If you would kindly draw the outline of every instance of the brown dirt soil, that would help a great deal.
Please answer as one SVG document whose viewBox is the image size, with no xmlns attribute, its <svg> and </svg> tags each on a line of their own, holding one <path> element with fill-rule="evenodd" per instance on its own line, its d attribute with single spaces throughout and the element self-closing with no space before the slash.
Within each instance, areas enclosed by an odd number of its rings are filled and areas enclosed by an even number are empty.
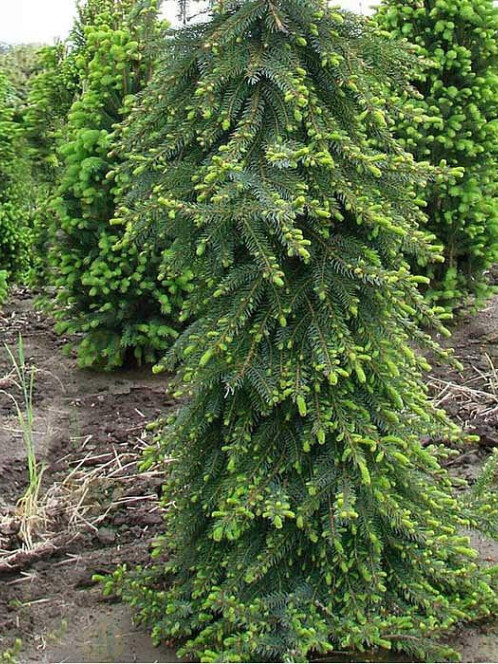
<svg viewBox="0 0 498 664">
<path fill-rule="evenodd" d="M 468 313 L 457 318 L 451 330 L 451 339 L 439 339 L 442 346 L 453 348 L 456 357 L 464 367 L 461 371 L 444 364 L 434 363 L 430 378 L 430 389 L 436 403 L 446 411 L 465 431 L 479 436 L 479 443 L 458 450 L 460 455 L 448 462 L 450 471 L 465 478 L 471 483 L 477 478 L 484 463 L 493 449 L 498 448 L 498 294 L 488 301 L 486 308 L 476 313 Z M 498 622 L 490 622 L 477 626 L 465 626 L 450 641 L 452 646 L 461 653 L 462 662 L 498 662 Z M 474 535 L 471 542 L 486 562 L 492 565 L 498 565 L 498 542 Z"/>
<path fill-rule="evenodd" d="M 18 636 L 24 641 L 19 662 L 79 661 L 86 662 L 179 661 L 169 650 L 158 651 L 152 647 L 149 637 L 132 628 L 129 608 L 104 601 L 98 586 L 92 580 L 92 574 L 110 572 L 118 563 L 141 564 L 147 560 L 151 541 L 162 523 L 156 503 L 161 479 L 153 475 L 137 478 L 135 469 L 144 445 L 145 425 L 174 406 L 165 395 L 165 377 L 154 377 L 149 368 L 104 374 L 78 370 L 75 360 L 61 351 L 67 340 L 58 338 L 52 330 L 52 321 L 34 309 L 32 295 L 19 289 L 0 313 L 0 559 L 19 547 L 15 526 L 17 501 L 27 486 L 26 455 L 12 397 L 21 398 L 4 343 L 15 352 L 20 333 L 24 341 L 26 364 L 35 368 L 34 415 L 35 444 L 38 461 L 45 465 L 41 493 L 44 511 L 49 513 L 50 525 L 40 528 L 38 542 L 59 534 L 57 528 L 70 533 L 52 553 L 18 570 L 0 572 L 0 654 Z M 71 492 L 84 501 L 79 509 L 71 500 Z"/>
<path fill-rule="evenodd" d="M 140 564 L 148 560 L 151 541 L 162 526 L 157 501 L 161 478 L 152 473 L 138 478 L 135 469 L 144 445 L 146 423 L 176 406 L 165 396 L 165 376 L 153 376 L 148 368 L 103 374 L 78 370 L 74 358 L 61 352 L 66 341 L 53 334 L 51 320 L 34 309 L 32 295 L 19 289 L 0 313 L 0 499 L 0 654 L 18 636 L 24 642 L 17 661 L 28 664 L 36 662 L 179 662 L 172 650 L 152 648 L 148 635 L 133 626 L 129 608 L 105 599 L 92 579 L 93 574 L 109 572 L 119 563 Z M 465 429 L 481 435 L 481 444 L 461 450 L 450 463 L 456 472 L 473 482 L 491 449 L 498 446 L 498 295 L 479 314 L 459 319 L 450 343 L 464 367 L 462 371 L 436 365 L 429 380 L 433 396 Z M 20 333 L 23 337 L 27 364 L 35 368 L 34 424 L 37 458 L 46 465 L 40 494 L 46 521 L 36 525 L 35 543 L 61 536 L 59 548 L 17 569 L 2 572 L 1 561 L 19 547 L 16 505 L 27 485 L 26 456 L 12 397 L 20 398 L 11 373 L 12 366 L 2 344 L 15 348 Z M 463 662 L 498 661 L 498 623 L 462 629 L 450 642 L 462 652 Z M 477 538 L 473 542 L 487 561 L 498 563 L 498 544 Z"/>
</svg>

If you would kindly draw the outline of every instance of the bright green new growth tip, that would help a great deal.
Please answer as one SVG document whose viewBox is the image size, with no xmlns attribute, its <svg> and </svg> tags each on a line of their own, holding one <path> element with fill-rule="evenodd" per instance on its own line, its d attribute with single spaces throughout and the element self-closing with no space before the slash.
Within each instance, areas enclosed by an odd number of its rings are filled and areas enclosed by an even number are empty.
<svg viewBox="0 0 498 664">
<path fill-rule="evenodd" d="M 434 347 L 413 321 L 433 322 L 403 256 L 412 254 L 429 259 L 435 254 L 419 226 L 424 220 L 414 193 L 434 176 L 430 166 L 419 164 L 394 141 L 385 125 L 391 111 L 383 93 L 386 83 L 400 85 L 414 64 L 399 45 L 378 38 L 361 18 L 333 10 L 319 0 L 252 0 L 222 3 L 210 21 L 178 32 L 125 133 L 124 153 L 142 155 L 124 166 L 121 174 L 134 173 L 122 215 L 146 245 L 160 244 L 169 270 L 192 270 L 196 283 L 183 314 L 193 321 L 164 360 L 164 367 L 179 367 L 178 394 L 190 397 L 175 419 L 162 429 L 148 463 L 167 461 L 164 491 L 167 531 L 158 543 L 153 568 L 115 575 L 115 586 L 137 609 L 139 618 L 152 628 L 154 639 L 182 642 L 181 653 L 205 661 L 297 661 L 335 649 L 394 648 L 419 656 L 449 654 L 435 646 L 438 637 L 460 621 L 480 618 L 497 609 L 493 572 L 479 565 L 463 531 L 486 523 L 496 533 L 496 497 L 483 486 L 471 498 L 453 497 L 454 482 L 437 462 L 444 451 L 420 442 L 456 432 L 428 400 L 420 371 L 428 368 L 411 343 Z"/>
</svg>

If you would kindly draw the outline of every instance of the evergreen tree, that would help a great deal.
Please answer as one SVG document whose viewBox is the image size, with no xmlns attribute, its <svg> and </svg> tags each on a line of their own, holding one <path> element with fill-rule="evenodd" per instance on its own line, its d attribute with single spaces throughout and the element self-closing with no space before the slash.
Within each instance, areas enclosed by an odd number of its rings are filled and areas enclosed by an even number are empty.
<svg viewBox="0 0 498 664">
<path fill-rule="evenodd" d="M 437 462 L 445 450 L 420 443 L 452 428 L 428 400 L 420 371 L 428 366 L 409 344 L 433 344 L 413 321 L 431 319 L 416 285 L 425 279 L 410 275 L 405 256 L 412 253 L 429 259 L 434 252 L 419 226 L 423 221 L 414 189 L 424 187 L 434 171 L 402 150 L 386 128 L 389 111 L 382 94 L 386 84 L 401 84 L 414 63 L 395 43 L 379 39 L 360 17 L 333 11 L 324 0 L 224 0 L 207 23 L 180 30 L 127 128 L 124 154 L 139 155 L 121 168 L 130 182 L 121 214 L 145 247 L 165 247 L 165 261 L 179 273 L 192 266 L 196 285 L 183 310 L 192 321 L 158 368 L 179 367 L 177 396 L 188 396 L 188 402 L 160 432 L 146 465 L 165 461 L 164 503 L 167 531 L 157 542 L 155 565 L 142 571 L 116 573 L 113 587 L 137 607 L 139 618 L 153 629 L 153 639 L 183 641 L 182 654 L 207 661 L 295 661 L 334 649 L 389 647 L 424 656 L 438 637 L 458 621 L 484 616 L 497 608 L 493 571 L 477 564 L 462 529 L 484 523 L 496 534 L 496 498 L 485 490 L 470 502 L 453 497 L 453 481 Z"/>
<path fill-rule="evenodd" d="M 75 35 L 80 44 L 75 63 L 80 72 L 82 93 L 70 110 L 65 144 L 60 151 L 64 161 L 62 180 L 54 206 L 57 216 L 52 254 L 58 292 L 55 308 L 58 332 L 80 334 L 79 359 L 82 366 L 100 365 L 111 368 L 122 364 L 128 351 L 132 351 L 138 360 L 155 360 L 157 351 L 164 351 L 176 333 L 167 318 L 179 298 L 180 291 L 188 286 L 188 278 L 171 282 L 159 272 L 159 258 L 137 250 L 136 245 L 117 246 L 122 234 L 118 225 L 111 225 L 119 190 L 114 179 L 114 168 L 118 162 L 113 152 L 116 125 L 130 112 L 136 96 L 150 76 L 154 54 L 154 44 L 163 32 L 163 25 L 158 19 L 157 0 L 90 0 L 81 9 L 79 25 Z"/>
<path fill-rule="evenodd" d="M 29 232 L 27 224 L 27 213 L 25 205 L 26 165 L 23 154 L 22 131 L 15 118 L 15 91 L 4 74 L 0 70 L 0 268 L 3 272 L 2 279 L 3 284 L 2 289 L 5 293 L 5 285 L 7 278 L 16 278 L 23 274 L 28 264 L 28 252 Z"/>
<path fill-rule="evenodd" d="M 399 126 L 398 135 L 417 159 L 427 159 L 436 165 L 443 162 L 456 167 L 463 167 L 463 177 L 454 184 L 442 180 L 421 194 L 427 201 L 428 227 L 443 245 L 445 262 L 437 266 L 429 265 L 425 271 L 431 279 L 430 297 L 451 309 L 465 301 L 467 294 L 474 294 L 478 301 L 490 293 L 486 271 L 498 260 L 498 40 L 498 11 L 491 0 L 427 0 L 384 0 L 377 14 L 377 23 L 395 37 L 405 37 L 418 46 L 418 52 L 427 60 L 423 71 L 412 80 L 420 96 L 410 104 L 425 114 L 425 122 L 413 123 L 410 111 Z M 407 96 L 401 102 L 406 106 Z"/>
<path fill-rule="evenodd" d="M 15 103 L 19 110 L 26 103 L 27 97 L 27 92 L 30 79 L 38 68 L 38 52 L 41 47 L 34 44 L 0 45 L 0 68 L 7 77 L 10 83 L 14 97 Z"/>
<path fill-rule="evenodd" d="M 39 52 L 37 68 L 27 83 L 27 98 L 23 116 L 23 125 L 28 146 L 34 186 L 32 190 L 31 249 L 32 256 L 29 282 L 33 285 L 43 285 L 50 282 L 49 265 L 48 257 L 51 239 L 50 230 L 54 214 L 51 206 L 61 174 L 62 166 L 59 149 L 65 138 L 69 110 L 77 95 L 81 93 L 80 86 L 82 82 L 75 61 L 78 54 L 78 45 L 60 42 L 55 45 L 42 48 Z"/>
<path fill-rule="evenodd" d="M 27 94 L 24 123 L 32 154 L 38 180 L 55 183 L 60 165 L 60 157 L 57 153 L 57 147 L 61 141 L 68 115 L 72 104 L 81 92 L 82 72 L 78 70 L 75 60 L 79 53 L 77 45 L 58 41 L 56 45 L 43 47 L 38 53 L 38 61 L 36 69 L 27 83 Z"/>
</svg>

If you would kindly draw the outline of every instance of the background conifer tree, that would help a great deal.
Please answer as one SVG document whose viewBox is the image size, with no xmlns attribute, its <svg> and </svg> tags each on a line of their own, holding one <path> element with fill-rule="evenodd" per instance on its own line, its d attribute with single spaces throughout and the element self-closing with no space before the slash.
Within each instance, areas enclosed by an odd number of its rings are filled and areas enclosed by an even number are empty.
<svg viewBox="0 0 498 664">
<path fill-rule="evenodd" d="M 80 95 L 83 73 L 76 65 L 75 59 L 80 55 L 81 47 L 70 42 L 59 42 L 53 46 L 45 46 L 39 50 L 37 67 L 27 83 L 27 95 L 24 119 L 25 130 L 32 153 L 32 161 L 37 173 L 36 181 L 55 183 L 60 165 L 60 157 L 57 153 L 57 148 L 61 142 L 70 109 L 76 97 Z"/>
<path fill-rule="evenodd" d="M 46 46 L 39 50 L 37 65 L 34 72 L 27 82 L 26 102 L 23 112 L 23 126 L 28 148 L 33 182 L 31 208 L 31 263 L 28 280 L 31 285 L 43 286 L 51 281 L 49 270 L 49 258 L 51 238 L 50 230 L 54 214 L 51 206 L 63 166 L 59 149 L 65 138 L 69 111 L 74 100 L 81 92 L 81 75 L 74 61 L 78 55 L 78 44 L 60 42 L 52 46 Z"/>
<path fill-rule="evenodd" d="M 470 292 L 480 300 L 489 293 L 487 270 L 498 260 L 498 11 L 491 0 L 429 0 L 423 3 L 416 0 L 385 0 L 379 9 L 376 19 L 379 25 L 396 38 L 405 37 L 419 47 L 419 52 L 426 60 L 424 70 L 412 80 L 421 97 L 410 104 L 426 115 L 426 121 L 414 124 L 410 111 L 396 132 L 406 147 L 419 159 L 427 159 L 436 165 L 444 161 L 452 166 L 464 168 L 463 178 L 454 183 L 440 181 L 421 195 L 426 198 L 429 228 L 443 245 L 445 261 L 441 264 L 428 266 L 426 272 L 431 278 L 429 297 L 451 309 L 464 302 Z"/>
<path fill-rule="evenodd" d="M 0 72 L 0 269 L 3 273 L 1 279 L 3 285 L 0 288 L 5 298 L 5 285 L 8 278 L 18 278 L 24 273 L 28 266 L 29 258 L 28 251 L 29 241 L 28 212 L 25 204 L 26 196 L 26 189 L 29 185 L 29 170 L 23 155 L 25 148 L 23 142 L 21 128 L 16 117 L 17 100 L 15 90 L 4 73 Z"/>
<path fill-rule="evenodd" d="M 167 319 L 188 279 L 181 278 L 173 283 L 160 273 L 159 257 L 145 254 L 134 245 L 116 246 L 122 234 L 119 225 L 111 225 L 119 190 L 114 179 L 114 168 L 118 162 L 112 153 L 117 125 L 131 110 L 135 97 L 150 76 L 154 57 L 154 44 L 165 28 L 159 19 L 156 0 L 90 0 L 80 9 L 80 20 L 72 36 L 79 50 L 75 62 L 80 77 L 82 93 L 70 109 L 65 143 L 60 150 L 64 163 L 58 195 L 52 206 L 58 216 L 53 235 L 52 259 L 58 293 L 55 308 L 59 332 L 80 334 L 78 353 L 81 366 L 103 366 L 111 368 L 122 364 L 129 350 L 137 359 L 152 361 L 158 351 L 164 351 L 176 333 Z"/>
<path fill-rule="evenodd" d="M 123 211 L 132 235 L 166 248 L 166 261 L 179 272 L 192 266 L 196 285 L 183 311 L 193 321 L 172 348 L 161 367 L 179 367 L 177 394 L 190 400 L 160 433 L 148 463 L 168 460 L 164 493 L 167 528 L 156 549 L 156 566 L 134 574 L 116 573 L 115 585 L 153 631 L 154 638 L 184 642 L 181 653 L 207 661 L 299 661 L 334 648 L 390 647 L 425 656 L 439 635 L 459 621 L 485 615 L 497 607 L 493 573 L 478 565 L 461 528 L 486 522 L 496 532 L 496 501 L 488 491 L 470 504 L 452 496 L 452 480 L 438 464 L 439 451 L 419 441 L 450 425 L 429 403 L 420 373 L 427 365 L 409 343 L 432 344 L 413 319 L 430 320 L 427 310 L 404 256 L 412 252 L 429 259 L 434 253 L 419 225 L 424 221 L 414 190 L 425 186 L 433 171 L 403 151 L 387 131 L 388 109 L 382 92 L 388 82 L 399 84 L 414 63 L 396 44 L 378 39 L 360 17 L 334 12 L 321 0 L 251 0 L 220 3 L 210 22 L 180 31 L 143 98 L 143 106 L 129 123 L 124 153 L 141 156 L 122 167 L 131 180 Z"/>
<path fill-rule="evenodd" d="M 38 54 L 41 46 L 34 44 L 18 44 L 14 45 L 4 44 L 0 44 L 0 69 L 6 75 L 12 89 L 13 101 L 17 110 L 21 110 L 27 99 L 29 82 L 31 78 L 37 70 L 39 61 Z"/>
</svg>

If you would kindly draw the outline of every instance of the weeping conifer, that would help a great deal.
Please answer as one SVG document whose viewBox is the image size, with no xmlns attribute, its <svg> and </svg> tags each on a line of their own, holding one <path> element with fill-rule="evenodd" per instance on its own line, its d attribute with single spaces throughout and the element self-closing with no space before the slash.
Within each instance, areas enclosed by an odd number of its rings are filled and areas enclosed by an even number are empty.
<svg viewBox="0 0 498 664">
<path fill-rule="evenodd" d="M 159 273 L 159 257 L 142 253 L 133 245 L 116 247 L 122 235 L 120 227 L 110 224 L 120 192 L 114 178 L 114 169 L 119 163 L 113 150 L 116 142 L 116 126 L 129 114 L 137 95 L 150 77 L 154 58 L 154 45 L 165 29 L 158 17 L 158 1 L 154 0 L 89 0 L 81 9 L 80 19 L 73 34 L 78 50 L 75 62 L 79 74 L 82 93 L 70 109 L 64 144 L 60 150 L 64 163 L 58 195 L 52 206 L 58 216 L 53 235 L 52 260 L 58 292 L 55 307 L 58 332 L 78 335 L 78 354 L 80 365 L 112 368 L 121 365 L 129 352 L 139 361 L 152 361 L 169 346 L 176 333 L 169 320 L 169 314 L 178 303 L 181 290 L 187 287 L 188 278 L 171 282 Z"/>
<path fill-rule="evenodd" d="M 165 263 L 179 272 L 192 266 L 196 286 L 183 311 L 192 322 L 166 357 L 161 367 L 178 368 L 177 396 L 188 396 L 188 402 L 161 431 L 146 463 L 165 463 L 166 534 L 158 540 L 155 565 L 142 571 L 116 573 L 113 587 L 137 608 L 139 618 L 152 628 L 154 639 L 183 643 L 180 653 L 206 661 L 296 661 L 335 649 L 394 648 L 422 656 L 433 651 L 435 639 L 458 621 L 480 617 L 497 608 L 492 572 L 477 564 L 462 529 L 486 521 L 493 530 L 497 513 L 492 496 L 485 490 L 471 503 L 452 497 L 453 482 L 437 461 L 444 450 L 420 444 L 443 429 L 451 435 L 445 416 L 429 403 L 421 374 L 427 364 L 410 343 L 432 345 L 413 320 L 431 321 L 404 256 L 412 253 L 430 259 L 434 252 L 419 225 L 423 221 L 414 190 L 425 185 L 433 170 L 402 150 L 386 128 L 385 84 L 404 77 L 414 63 L 394 44 L 377 38 L 361 18 L 331 10 L 323 0 L 241 0 L 221 2 L 208 23 L 180 30 L 127 129 L 124 152 L 142 155 L 122 168 L 126 177 L 136 172 L 121 213 L 144 246 L 165 246 Z"/>
<path fill-rule="evenodd" d="M 428 226 L 442 245 L 445 259 L 442 264 L 426 266 L 426 274 L 432 279 L 428 297 L 443 305 L 450 311 L 465 302 L 471 293 L 479 302 L 491 293 L 488 270 L 498 259 L 498 11 L 491 0 L 431 0 L 421 3 L 416 0 L 384 0 L 376 16 L 377 23 L 395 38 L 404 37 L 415 44 L 425 61 L 421 72 L 413 78 L 413 83 L 420 96 L 416 99 L 401 99 L 403 105 L 425 115 L 424 122 L 415 122 L 409 109 L 404 120 L 398 123 L 397 135 L 417 159 L 426 159 L 437 165 L 443 162 L 463 169 L 463 176 L 455 183 L 440 181 L 420 194 L 427 202 Z"/>
</svg>

